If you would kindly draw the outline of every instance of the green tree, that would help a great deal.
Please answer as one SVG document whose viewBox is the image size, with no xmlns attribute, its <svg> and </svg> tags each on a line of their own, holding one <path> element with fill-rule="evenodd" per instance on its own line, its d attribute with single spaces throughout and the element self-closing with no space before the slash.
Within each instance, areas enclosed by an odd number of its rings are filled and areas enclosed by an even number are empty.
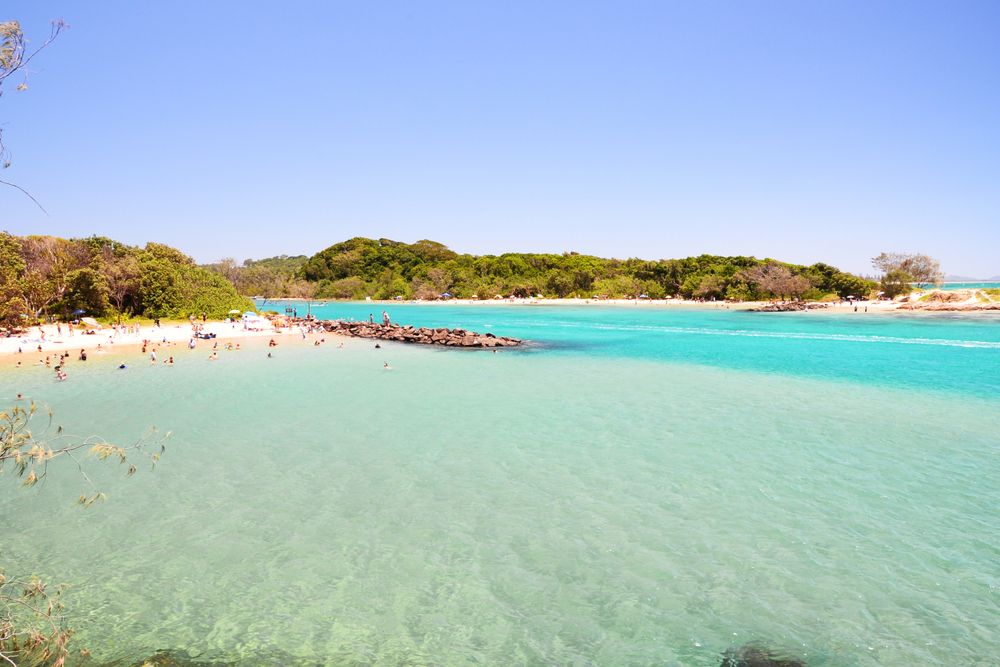
<svg viewBox="0 0 1000 667">
<path fill-rule="evenodd" d="M 18 326 L 22 323 L 23 316 L 27 314 L 27 306 L 23 296 L 22 281 L 26 266 L 18 239 L 6 232 L 1 232 L 0 237 L 0 327 L 11 328 Z"/>
<path fill-rule="evenodd" d="M 872 259 L 873 266 L 883 272 L 885 276 L 892 274 L 897 278 L 905 274 L 909 276 L 911 281 L 921 286 L 932 284 L 940 284 L 943 278 L 939 262 L 927 255 L 922 254 L 890 253 L 884 252 Z"/>
<path fill-rule="evenodd" d="M 710 274 L 700 278 L 697 288 L 694 291 L 694 296 L 701 298 L 712 299 L 718 299 L 724 296 L 727 286 L 725 279 L 718 275 Z"/>
</svg>

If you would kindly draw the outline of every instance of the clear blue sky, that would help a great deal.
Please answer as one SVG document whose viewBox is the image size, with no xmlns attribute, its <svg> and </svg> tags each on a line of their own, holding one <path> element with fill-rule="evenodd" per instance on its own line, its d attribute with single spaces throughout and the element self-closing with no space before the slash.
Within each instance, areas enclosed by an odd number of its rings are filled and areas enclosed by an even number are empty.
<svg viewBox="0 0 1000 667">
<path fill-rule="evenodd" d="M 658 258 L 708 253 L 768 256 L 799 262 L 828 261 L 849 270 L 869 271 L 869 258 L 883 250 L 923 251 L 940 258 L 946 272 L 986 276 L 1000 274 L 1000 1 L 601 2 L 266 2 L 17 1 L 0 4 L 0 19 L 17 18 L 38 43 L 54 18 L 65 18 L 71 28 L 35 62 L 28 92 L 7 91 L 0 101 L 0 117 L 15 164 L 0 175 L 31 190 L 52 214 L 47 217 L 11 189 L 0 189 L 0 226 L 14 233 L 103 234 L 133 243 L 165 241 L 201 260 L 309 253 L 356 235 L 412 241 L 428 237 L 465 252 L 575 250 L 604 256 Z"/>
</svg>

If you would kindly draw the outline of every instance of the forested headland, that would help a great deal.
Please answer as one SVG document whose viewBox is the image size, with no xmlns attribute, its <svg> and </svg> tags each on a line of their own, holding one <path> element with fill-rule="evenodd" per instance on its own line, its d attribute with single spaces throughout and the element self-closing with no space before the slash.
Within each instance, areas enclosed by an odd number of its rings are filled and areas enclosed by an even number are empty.
<svg viewBox="0 0 1000 667">
<path fill-rule="evenodd" d="M 313 256 L 284 256 L 236 264 L 232 259 L 208 266 L 234 283 L 241 294 L 271 297 L 283 296 L 343 299 L 393 299 L 436 299 L 446 294 L 457 298 L 491 299 L 497 296 L 564 298 L 664 298 L 673 297 L 735 300 L 740 301 L 774 298 L 815 299 L 867 295 L 876 289 L 876 283 L 820 262 L 809 266 L 743 256 L 728 257 L 708 255 L 679 259 L 609 259 L 569 252 L 561 254 L 513 253 L 479 256 L 454 252 L 441 243 L 425 240 L 410 244 L 386 239 L 354 238 L 329 247 Z"/>
<path fill-rule="evenodd" d="M 138 316 L 150 318 L 182 318 L 203 313 L 212 318 L 224 318 L 232 310 L 255 309 L 252 301 L 240 295 L 232 283 L 216 272 L 197 265 L 194 260 L 178 250 L 162 244 L 148 243 L 143 247 L 130 246 L 107 238 L 94 236 L 82 239 L 66 239 L 50 236 L 15 236 L 4 232 L 0 234 L 0 326 L 12 327 L 50 318 L 68 319 L 79 316 L 110 318 Z"/>
<path fill-rule="evenodd" d="M 140 248 L 97 236 L 80 239 L 66 239 L 50 236 L 17 236 L 0 232 L 0 322 L 8 327 L 50 318 L 66 319 L 81 315 L 100 317 L 186 318 L 191 315 L 224 318 L 233 310 L 253 310 L 249 296 L 348 299 L 437 299 L 443 297 L 491 299 L 498 296 L 564 298 L 665 298 L 674 297 L 745 301 L 775 298 L 812 300 L 870 295 L 878 284 L 821 262 L 808 266 L 744 256 L 727 257 L 708 255 L 678 259 L 609 259 L 569 252 L 561 254 L 513 253 L 479 256 L 454 252 L 441 243 L 425 240 L 410 244 L 386 239 L 354 238 L 331 246 L 312 256 L 284 256 L 238 263 L 230 259 L 202 266 L 177 249 L 153 241 Z"/>
</svg>

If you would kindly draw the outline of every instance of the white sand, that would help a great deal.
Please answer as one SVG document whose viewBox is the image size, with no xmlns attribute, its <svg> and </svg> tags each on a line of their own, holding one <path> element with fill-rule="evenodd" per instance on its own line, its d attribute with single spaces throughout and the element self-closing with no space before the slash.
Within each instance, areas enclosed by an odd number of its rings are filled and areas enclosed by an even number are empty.
<svg viewBox="0 0 1000 667">
<path fill-rule="evenodd" d="M 61 335 L 56 324 L 40 327 L 34 326 L 22 335 L 9 338 L 0 338 L 0 356 L 18 355 L 19 348 L 27 360 L 37 361 L 39 345 L 42 355 L 56 355 L 66 352 L 76 355 L 82 349 L 96 352 L 99 348 L 108 352 L 129 351 L 141 347 L 143 340 L 149 340 L 154 348 L 165 343 L 176 346 L 186 345 L 194 333 L 191 324 L 170 322 L 161 327 L 142 326 L 137 333 L 129 333 L 106 326 L 87 336 L 82 328 L 76 326 L 71 336 L 67 326 L 63 323 Z M 227 340 L 265 338 L 287 335 L 291 333 L 300 333 L 297 327 L 276 330 L 270 329 L 260 331 L 244 330 L 242 323 L 208 322 L 202 325 L 204 333 L 216 333 L 216 340 Z M 45 334 L 43 341 L 41 334 L 43 330 Z M 202 344 L 207 341 L 197 341 Z"/>
</svg>

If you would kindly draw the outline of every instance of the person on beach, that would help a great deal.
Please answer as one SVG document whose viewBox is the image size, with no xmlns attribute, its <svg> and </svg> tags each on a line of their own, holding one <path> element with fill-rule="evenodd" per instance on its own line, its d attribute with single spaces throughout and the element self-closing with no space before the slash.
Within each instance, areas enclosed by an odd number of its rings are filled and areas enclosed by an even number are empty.
<svg viewBox="0 0 1000 667">
<path fill-rule="evenodd" d="M 150 359 L 151 365 L 155 364 L 157 359 L 156 355 L 156 351 L 155 349 L 150 352 Z"/>
<path fill-rule="evenodd" d="M 374 324 L 374 317 L 373 313 L 370 313 L 369 318 L 369 322 L 370 324 Z"/>
<path fill-rule="evenodd" d="M 388 326 L 391 322 L 390 317 L 387 312 L 383 310 L 382 314 L 383 318 L 383 324 L 384 326 Z"/>
</svg>

